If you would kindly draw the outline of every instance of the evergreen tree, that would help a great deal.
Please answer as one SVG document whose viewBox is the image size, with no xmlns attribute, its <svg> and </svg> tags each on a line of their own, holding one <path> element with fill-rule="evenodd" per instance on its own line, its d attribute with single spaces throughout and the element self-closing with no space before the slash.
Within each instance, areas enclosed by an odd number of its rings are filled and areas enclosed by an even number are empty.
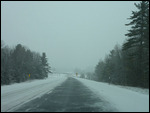
<svg viewBox="0 0 150 113">
<path fill-rule="evenodd" d="M 41 57 L 39 53 L 33 52 L 33 68 L 32 72 L 33 76 L 32 74 L 31 79 L 40 79 L 44 78 L 42 76 L 43 69 L 42 68 L 42 64 Z M 33 77 L 34 77 L 35 78 L 33 78 Z"/>
<path fill-rule="evenodd" d="M 43 51 L 41 59 L 42 61 L 43 72 L 42 76 L 47 77 L 48 77 L 48 73 L 50 73 L 50 66 L 48 64 L 46 56 L 46 52 L 45 54 Z"/>
<path fill-rule="evenodd" d="M 27 62 L 25 62 L 23 67 L 24 69 L 24 74 L 25 80 L 29 79 L 29 73 L 31 75 L 30 78 L 31 79 L 34 77 L 33 74 L 34 67 L 33 69 L 34 65 L 33 64 L 33 54 L 32 53 L 28 48 L 25 53 L 25 59 L 23 59 Z"/>
<path fill-rule="evenodd" d="M 137 85 L 146 87 L 145 84 L 146 80 L 145 69 L 144 63 L 146 62 L 147 64 L 148 59 L 145 58 L 145 53 L 147 50 L 145 51 L 145 47 L 148 48 L 148 44 L 149 38 L 148 32 L 149 26 L 147 24 L 149 20 L 148 21 L 149 16 L 148 11 L 149 13 L 149 5 L 148 1 L 143 1 L 139 4 L 135 4 L 135 5 L 138 9 L 138 11 L 132 11 L 132 16 L 128 19 L 133 20 L 128 24 L 125 25 L 129 26 L 127 25 L 132 25 L 131 30 L 129 30 L 129 33 L 125 34 L 125 35 L 129 37 L 129 38 L 125 44 L 124 42 L 123 49 L 124 51 L 128 51 L 128 59 L 132 60 L 133 66 L 135 66 L 134 73 L 136 73 L 136 77 L 135 78 L 133 78 L 137 80 L 135 81 Z M 131 71 L 132 70 L 133 72 L 133 68 L 128 69 Z"/>
<path fill-rule="evenodd" d="M 9 47 L 5 46 L 6 47 L 1 47 L 1 84 L 10 84 L 11 83 L 11 79 L 12 79 L 10 75 L 11 70 L 11 66 L 10 68 L 11 64 L 10 65 L 11 61 L 11 58 L 10 60 L 11 52 L 11 51 Z"/>
<path fill-rule="evenodd" d="M 20 44 L 18 44 L 12 54 L 13 65 L 14 71 L 15 69 L 14 75 L 14 79 L 15 77 L 16 82 L 21 82 L 25 80 L 24 70 L 24 66 L 26 61 L 25 60 L 25 48 Z"/>
<path fill-rule="evenodd" d="M 30 51 L 30 50 L 20 44 L 19 44 L 13 49 L 9 48 L 9 47 L 4 45 L 4 42 L 2 42 L 1 49 L 1 84 L 8 84 L 16 82 L 22 82 L 30 79 L 42 79 L 46 77 L 48 77 L 48 73 L 50 72 L 50 67 L 48 63 L 47 62 L 46 53 L 43 53 L 41 57 L 39 53 L 38 53 Z M 29 78 L 29 74 L 31 75 Z"/>
</svg>

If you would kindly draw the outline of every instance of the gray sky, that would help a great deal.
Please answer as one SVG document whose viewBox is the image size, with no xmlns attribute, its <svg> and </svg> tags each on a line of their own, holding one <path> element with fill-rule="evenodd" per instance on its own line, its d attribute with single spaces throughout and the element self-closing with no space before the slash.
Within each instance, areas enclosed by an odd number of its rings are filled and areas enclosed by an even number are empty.
<svg viewBox="0 0 150 113">
<path fill-rule="evenodd" d="M 68 1 L 31 1 L 25 1 L 21 2 L 15 1 L 11 2 L 1 1 L 1 38 L 5 43 L 7 45 L 11 47 L 15 46 L 20 43 L 21 44 L 27 46 L 30 50 L 42 53 L 42 52 L 46 52 L 50 65 L 58 71 L 64 72 L 68 71 L 72 71 L 76 68 L 85 69 L 89 69 L 93 70 L 97 64 L 99 60 L 104 58 L 106 54 L 108 54 L 110 50 L 112 50 L 117 43 L 121 45 L 125 40 L 126 37 L 124 36 L 129 28 L 124 25 L 130 22 L 126 19 L 131 16 L 131 12 L 137 10 L 133 3 L 138 3 L 140 2 L 130 1 L 119 1 L 114 2 L 108 1 Z"/>
</svg>

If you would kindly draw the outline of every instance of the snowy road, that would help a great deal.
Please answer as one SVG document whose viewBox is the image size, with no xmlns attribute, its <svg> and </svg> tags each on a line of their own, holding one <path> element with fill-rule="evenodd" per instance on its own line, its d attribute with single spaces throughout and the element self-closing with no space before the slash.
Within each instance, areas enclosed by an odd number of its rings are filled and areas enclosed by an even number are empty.
<svg viewBox="0 0 150 113">
<path fill-rule="evenodd" d="M 40 98 L 36 99 L 25 104 L 23 106 L 17 110 L 15 111 L 18 112 L 87 112 L 106 111 L 114 111 L 114 109 L 110 107 L 109 103 L 106 102 L 98 97 L 91 91 L 85 86 L 80 82 L 74 78 L 69 77 L 64 83 L 59 86 L 58 86 L 50 93 L 45 95 Z"/>
<path fill-rule="evenodd" d="M 51 92 L 51 90 L 55 88 L 55 87 L 59 85 L 67 79 L 68 78 L 64 75 L 60 75 L 62 76 L 54 76 L 50 77 L 47 79 L 41 80 L 37 80 L 29 82 L 19 83 L 11 85 L 1 86 L 1 110 L 2 112 L 6 112 L 13 111 L 25 103 L 34 99 L 40 97 L 45 94 Z"/>
<path fill-rule="evenodd" d="M 1 111 L 3 112 L 16 111 L 39 111 L 43 112 L 50 111 L 101 111 L 112 111 L 117 112 L 115 111 L 128 112 L 148 112 L 149 110 L 149 89 L 137 88 L 133 88 L 137 90 L 133 90 L 127 89 L 122 86 L 121 87 L 116 85 L 110 85 L 106 83 L 98 82 L 90 80 L 79 78 L 75 76 L 68 77 L 70 76 L 69 74 L 69 76 L 65 74 L 53 74 L 48 77 L 48 78 L 43 80 L 39 80 L 29 81 L 21 83 L 17 83 L 10 85 L 1 86 Z M 127 87 L 130 88 L 132 87 Z"/>
</svg>

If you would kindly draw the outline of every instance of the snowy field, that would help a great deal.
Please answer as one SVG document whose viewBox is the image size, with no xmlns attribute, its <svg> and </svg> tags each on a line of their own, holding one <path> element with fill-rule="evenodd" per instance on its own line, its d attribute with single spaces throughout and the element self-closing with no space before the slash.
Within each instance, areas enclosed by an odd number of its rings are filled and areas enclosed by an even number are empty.
<svg viewBox="0 0 150 113">
<path fill-rule="evenodd" d="M 22 83 L 17 83 L 10 85 L 1 86 L 1 112 L 3 112 L 8 111 L 6 112 L 12 111 L 19 107 L 25 103 L 31 100 L 39 97 L 46 93 L 50 93 L 54 88 L 62 83 L 67 79 L 66 75 L 62 74 L 51 74 L 47 79 L 41 80 L 37 80 L 29 81 Z"/>
<path fill-rule="evenodd" d="M 149 89 L 136 88 L 132 87 L 127 87 L 116 85 L 110 85 L 107 83 L 103 83 L 90 80 L 74 77 L 75 78 L 81 82 L 90 89 L 97 95 L 101 98 L 102 98 L 107 101 L 114 107 L 119 111 L 122 112 L 149 112 Z"/>
</svg>

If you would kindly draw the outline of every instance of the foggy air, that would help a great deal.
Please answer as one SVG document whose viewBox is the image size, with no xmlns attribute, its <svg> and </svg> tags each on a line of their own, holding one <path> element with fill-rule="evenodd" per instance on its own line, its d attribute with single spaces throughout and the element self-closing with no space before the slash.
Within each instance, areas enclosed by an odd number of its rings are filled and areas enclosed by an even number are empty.
<svg viewBox="0 0 150 113">
<path fill-rule="evenodd" d="M 6 112 L 86 112 L 149 112 L 149 1 L 65 1 L 2 1 L 1 4 L 1 111 Z"/>
</svg>

